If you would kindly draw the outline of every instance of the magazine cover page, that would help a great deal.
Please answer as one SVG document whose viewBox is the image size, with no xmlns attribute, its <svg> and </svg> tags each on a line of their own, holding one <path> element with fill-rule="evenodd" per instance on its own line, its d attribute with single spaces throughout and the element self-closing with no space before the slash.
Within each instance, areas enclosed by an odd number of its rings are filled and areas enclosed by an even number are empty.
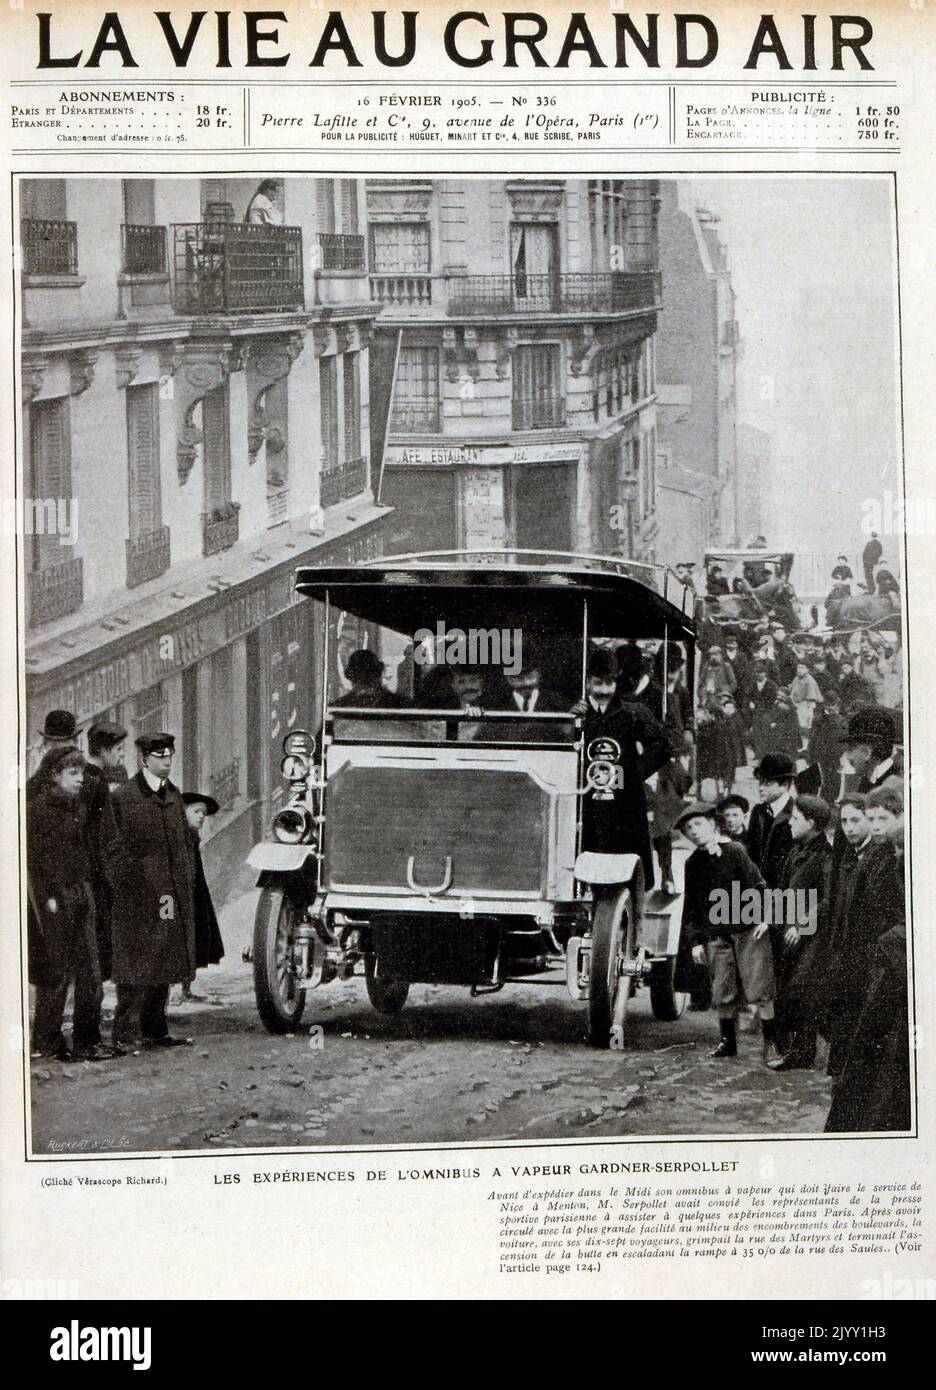
<svg viewBox="0 0 936 1390">
<path fill-rule="evenodd" d="M 741 3 L 635 10 L 621 2 L 462 10 L 448 0 L 385 9 L 285 0 L 277 8 L 155 9 L 143 0 L 12 0 L 2 23 L 2 220 L 11 250 L 2 292 L 3 793 L 1 1279 L 5 1298 L 48 1303 L 38 1356 L 168 1368 L 173 1346 L 149 1300 L 305 1299 L 750 1301 L 750 1323 L 728 1359 L 891 1363 L 907 1352 L 881 1312 L 936 1297 L 933 1249 L 932 641 L 933 637 L 932 5 L 871 0 L 852 15 Z"/>
</svg>

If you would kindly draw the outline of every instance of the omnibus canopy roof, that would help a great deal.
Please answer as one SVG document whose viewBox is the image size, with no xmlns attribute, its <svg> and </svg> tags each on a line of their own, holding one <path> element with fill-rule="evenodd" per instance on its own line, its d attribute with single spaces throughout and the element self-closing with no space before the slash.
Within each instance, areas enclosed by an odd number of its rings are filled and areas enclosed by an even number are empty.
<svg viewBox="0 0 936 1390">
<path fill-rule="evenodd" d="M 662 638 L 667 631 L 671 640 L 692 640 L 695 635 L 695 596 L 667 568 L 604 557 L 548 552 L 461 552 L 381 557 L 357 566 L 299 568 L 296 589 L 303 596 L 322 600 L 328 595 L 331 604 L 359 618 L 408 634 L 422 628 L 435 629 L 440 619 L 449 628 L 540 625 L 545 633 L 580 635 L 583 630 L 583 606 L 587 599 L 589 637 Z M 517 564 L 504 557 L 518 555 Z M 490 564 L 480 558 L 491 554 Z"/>
</svg>

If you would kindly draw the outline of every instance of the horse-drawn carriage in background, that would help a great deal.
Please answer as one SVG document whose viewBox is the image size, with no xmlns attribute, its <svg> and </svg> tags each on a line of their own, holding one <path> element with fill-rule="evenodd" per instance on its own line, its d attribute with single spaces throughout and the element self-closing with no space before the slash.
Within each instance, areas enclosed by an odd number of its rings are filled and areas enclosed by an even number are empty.
<svg viewBox="0 0 936 1390">
<path fill-rule="evenodd" d="M 768 617 L 783 624 L 788 631 L 798 630 L 802 626 L 798 599 L 791 580 L 794 553 L 751 547 L 743 549 L 708 549 L 704 555 L 705 582 L 704 607 L 706 621 L 721 626 L 754 624 Z"/>
<path fill-rule="evenodd" d="M 461 985 L 478 997 L 513 983 L 559 984 L 588 1008 L 588 1035 L 596 1046 L 621 1045 L 629 1000 L 646 985 L 657 1018 L 678 1019 L 686 1000 L 674 987 L 682 898 L 646 888 L 639 854 L 603 852 L 588 843 L 586 800 L 606 796 L 621 751 L 612 740 L 583 742 L 583 716 L 569 712 L 584 696 L 587 659 L 596 645 L 652 639 L 661 645 L 662 670 L 677 646 L 693 690 L 696 596 L 664 567 L 580 555 L 500 550 L 386 557 L 352 568 L 308 568 L 298 571 L 297 592 L 318 602 L 324 652 L 317 705 L 323 712 L 318 735 L 294 730 L 285 741 L 283 771 L 293 794 L 274 820 L 271 840 L 254 847 L 249 859 L 261 887 L 252 946 L 257 1004 L 263 1023 L 275 1033 L 298 1027 L 309 993 L 333 980 L 363 974 L 371 1004 L 383 1014 L 401 1010 L 413 982 Z M 549 676 L 563 700 L 550 710 L 467 709 L 450 700 L 447 707 L 387 700 L 384 708 L 335 701 L 333 634 L 336 610 L 367 625 L 381 654 L 412 652 L 425 632 L 518 632 L 550 657 Z"/>
</svg>

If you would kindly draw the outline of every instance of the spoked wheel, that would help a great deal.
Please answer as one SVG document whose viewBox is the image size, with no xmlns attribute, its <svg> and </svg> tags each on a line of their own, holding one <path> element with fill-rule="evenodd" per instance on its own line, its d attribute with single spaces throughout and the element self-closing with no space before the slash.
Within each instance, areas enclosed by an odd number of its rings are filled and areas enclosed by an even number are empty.
<svg viewBox="0 0 936 1390">
<path fill-rule="evenodd" d="M 636 956 L 636 927 L 639 898 L 639 883 L 636 878 L 627 884 L 594 887 L 595 900 L 593 912 L 589 1002 L 589 1041 L 598 1048 L 621 1046 L 628 1004 L 633 991 L 633 975 L 622 973 L 625 963 L 632 963 Z"/>
<path fill-rule="evenodd" d="M 675 990 L 674 983 L 676 968 L 676 957 L 670 957 L 665 960 L 654 964 L 650 973 L 650 997 L 652 1010 L 655 1018 L 661 1021 L 676 1022 L 684 1012 L 689 997 L 688 993 Z"/>
<path fill-rule="evenodd" d="M 263 1024 L 271 1033 L 280 1034 L 295 1030 L 300 1023 L 306 1002 L 305 992 L 296 987 L 295 949 L 300 913 L 296 903 L 283 889 L 266 887 L 262 890 L 255 917 L 253 948 L 253 963 L 256 1003 Z"/>
<path fill-rule="evenodd" d="M 376 972 L 377 960 L 376 955 L 368 954 L 365 963 L 365 979 L 367 992 L 370 1002 L 377 1012 L 390 1015 L 400 1012 L 408 999 L 409 982 L 379 978 Z"/>
</svg>

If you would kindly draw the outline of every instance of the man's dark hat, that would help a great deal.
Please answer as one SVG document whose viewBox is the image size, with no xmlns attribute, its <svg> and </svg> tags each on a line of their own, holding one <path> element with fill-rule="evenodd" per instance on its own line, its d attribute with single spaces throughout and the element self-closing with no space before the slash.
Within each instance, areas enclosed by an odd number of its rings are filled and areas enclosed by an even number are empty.
<svg viewBox="0 0 936 1390">
<path fill-rule="evenodd" d="M 822 786 L 822 779 L 821 770 L 818 764 L 814 764 L 807 767 L 795 775 L 794 783 L 797 794 L 805 796 L 819 796 Z"/>
<path fill-rule="evenodd" d="M 733 793 L 718 801 L 716 808 L 717 812 L 722 812 L 733 807 L 737 807 L 746 815 L 750 808 L 749 800 L 742 795 Z"/>
<path fill-rule="evenodd" d="M 379 678 L 383 675 L 384 665 L 378 656 L 371 649 L 360 649 L 351 653 L 345 666 L 345 675 L 350 682 Z"/>
<path fill-rule="evenodd" d="M 846 743 L 855 742 L 880 743 L 897 741 L 897 723 L 893 709 L 877 706 L 870 706 L 855 711 L 849 719 L 846 733 L 841 741 Z"/>
<path fill-rule="evenodd" d="M 587 671 L 588 677 L 610 681 L 616 681 L 618 677 L 618 664 L 614 652 L 604 648 L 599 648 L 592 651 L 589 657 Z"/>
<path fill-rule="evenodd" d="M 617 649 L 617 664 L 619 676 L 626 681 L 634 682 L 640 678 L 644 671 L 644 657 L 640 648 L 632 644 L 625 644 Z"/>
<path fill-rule="evenodd" d="M 135 741 L 137 747 L 144 757 L 161 748 L 175 749 L 175 739 L 173 735 L 163 732 L 138 735 Z"/>
<path fill-rule="evenodd" d="M 209 795 L 198 792 L 187 791 L 182 793 L 182 800 L 185 805 L 196 804 L 204 804 L 207 816 L 212 816 L 218 813 L 220 809 L 219 803 Z"/>
<path fill-rule="evenodd" d="M 66 710 L 56 709 L 48 712 L 42 732 L 42 737 L 48 741 L 57 741 L 70 742 L 78 737 L 78 728 L 74 714 Z"/>
<path fill-rule="evenodd" d="M 89 747 L 106 748 L 113 748 L 126 739 L 127 731 L 123 726 L 111 721 L 102 720 L 94 723 L 88 730 L 88 741 Z"/>
<path fill-rule="evenodd" d="M 794 772 L 794 765 L 792 760 L 784 754 L 768 753 L 763 756 L 760 762 L 753 770 L 754 777 L 759 781 L 779 781 L 793 778 Z"/>
<path fill-rule="evenodd" d="M 714 819 L 716 815 L 716 808 L 713 804 L 701 801 L 697 801 L 689 804 L 681 813 L 674 823 L 674 828 L 678 830 L 691 818 L 701 816 Z"/>
</svg>

